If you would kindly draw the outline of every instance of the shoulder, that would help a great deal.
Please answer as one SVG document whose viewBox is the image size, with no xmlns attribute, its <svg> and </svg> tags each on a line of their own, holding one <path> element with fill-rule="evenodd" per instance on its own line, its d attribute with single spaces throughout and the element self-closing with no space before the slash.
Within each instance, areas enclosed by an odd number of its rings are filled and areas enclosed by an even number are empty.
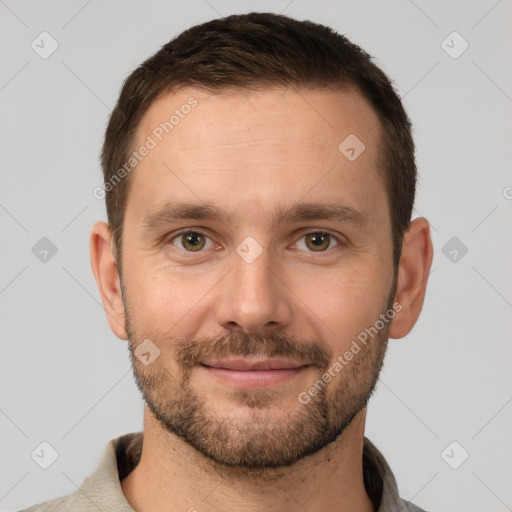
<svg viewBox="0 0 512 512">
<path fill-rule="evenodd" d="M 109 441 L 95 470 L 83 480 L 80 486 L 74 492 L 33 505 L 17 512 L 85 512 L 89 510 L 96 512 L 108 511 L 127 512 L 134 512 L 125 498 L 120 486 L 120 481 L 139 463 L 143 437 L 142 431 L 133 433 L 125 434 Z"/>
<path fill-rule="evenodd" d="M 369 439 L 364 436 L 363 455 L 363 475 L 366 490 L 373 502 L 377 512 L 426 512 L 426 511 L 408 501 L 404 500 L 400 498 L 397 484 L 391 469 L 383 455 Z"/>
<path fill-rule="evenodd" d="M 428 512 L 423 509 L 407 501 L 403 500 L 401 500 L 402 503 L 401 512 Z"/>
<path fill-rule="evenodd" d="M 62 496 L 32 506 L 19 511 L 17 512 L 66 512 L 68 509 L 67 504 L 68 496 Z"/>
</svg>

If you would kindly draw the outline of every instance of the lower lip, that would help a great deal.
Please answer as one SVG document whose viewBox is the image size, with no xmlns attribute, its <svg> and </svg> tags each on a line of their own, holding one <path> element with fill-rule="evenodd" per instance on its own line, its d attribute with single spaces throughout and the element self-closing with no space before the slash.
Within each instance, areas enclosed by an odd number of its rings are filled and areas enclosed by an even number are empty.
<svg viewBox="0 0 512 512">
<path fill-rule="evenodd" d="M 235 385 L 239 387 L 254 388 L 270 387 L 287 381 L 291 379 L 308 368 L 308 366 L 304 366 L 296 368 L 265 370 L 255 370 L 249 371 L 233 370 L 222 368 L 217 368 L 201 365 L 200 367 L 207 371 L 208 373 L 224 383 Z"/>
</svg>

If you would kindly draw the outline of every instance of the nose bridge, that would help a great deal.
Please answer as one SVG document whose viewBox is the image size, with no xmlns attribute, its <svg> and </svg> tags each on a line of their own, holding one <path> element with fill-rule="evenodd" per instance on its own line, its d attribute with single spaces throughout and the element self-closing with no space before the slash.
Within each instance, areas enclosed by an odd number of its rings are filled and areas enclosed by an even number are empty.
<svg viewBox="0 0 512 512">
<path fill-rule="evenodd" d="M 271 290 L 275 284 L 272 282 L 275 278 L 272 273 L 270 263 L 271 258 L 267 248 L 258 251 L 248 243 L 245 247 L 241 244 L 237 250 L 237 254 L 233 258 L 234 262 L 233 275 L 235 279 L 235 286 L 238 287 L 247 299 L 260 297 L 269 300 L 275 299 L 275 294 Z"/>
<path fill-rule="evenodd" d="M 275 274 L 276 270 L 275 262 L 267 249 L 248 236 L 237 248 L 233 254 L 232 271 L 228 274 L 228 278 L 222 289 L 217 312 L 219 323 L 230 329 L 237 327 L 250 332 L 258 332 L 272 323 L 283 327 L 290 322 L 291 310 L 282 284 Z"/>
</svg>

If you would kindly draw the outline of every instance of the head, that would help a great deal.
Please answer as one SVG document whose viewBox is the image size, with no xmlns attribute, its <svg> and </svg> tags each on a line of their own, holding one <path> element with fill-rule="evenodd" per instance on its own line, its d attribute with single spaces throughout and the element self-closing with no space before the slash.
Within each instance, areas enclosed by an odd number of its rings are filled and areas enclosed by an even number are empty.
<svg viewBox="0 0 512 512">
<path fill-rule="evenodd" d="M 94 225 L 91 241 L 92 264 L 111 327 L 120 338 L 128 339 L 136 381 L 152 413 L 166 433 L 178 436 L 218 464 L 257 468 L 289 465 L 335 441 L 365 407 L 377 381 L 389 337 L 402 337 L 411 330 L 421 310 L 432 253 L 428 225 L 424 219 L 411 220 L 417 178 L 410 122 L 388 78 L 364 51 L 327 27 L 274 14 L 254 13 L 215 20 L 192 28 L 172 40 L 127 77 L 108 125 L 102 152 L 108 222 Z M 276 357 L 296 364 L 278 383 L 250 386 L 226 380 L 206 363 L 236 357 L 252 361 Z M 136 355 L 145 350 L 154 355 L 149 365 Z"/>
</svg>

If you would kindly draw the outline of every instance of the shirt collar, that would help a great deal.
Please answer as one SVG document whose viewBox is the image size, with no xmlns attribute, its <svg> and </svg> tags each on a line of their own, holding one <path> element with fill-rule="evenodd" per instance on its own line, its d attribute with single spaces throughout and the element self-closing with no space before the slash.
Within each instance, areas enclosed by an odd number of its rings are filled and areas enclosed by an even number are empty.
<svg viewBox="0 0 512 512">
<path fill-rule="evenodd" d="M 85 478 L 80 488 L 68 497 L 68 510 L 79 512 L 134 512 L 124 495 L 120 483 L 138 464 L 141 455 L 143 436 L 143 432 L 135 432 L 123 435 L 110 441 L 107 445 L 96 469 L 89 476 Z M 363 451 L 363 472 L 365 487 L 372 501 L 377 512 L 395 512 L 420 511 L 422 510 L 400 499 L 396 481 L 390 468 L 380 451 L 365 436 Z"/>
</svg>

